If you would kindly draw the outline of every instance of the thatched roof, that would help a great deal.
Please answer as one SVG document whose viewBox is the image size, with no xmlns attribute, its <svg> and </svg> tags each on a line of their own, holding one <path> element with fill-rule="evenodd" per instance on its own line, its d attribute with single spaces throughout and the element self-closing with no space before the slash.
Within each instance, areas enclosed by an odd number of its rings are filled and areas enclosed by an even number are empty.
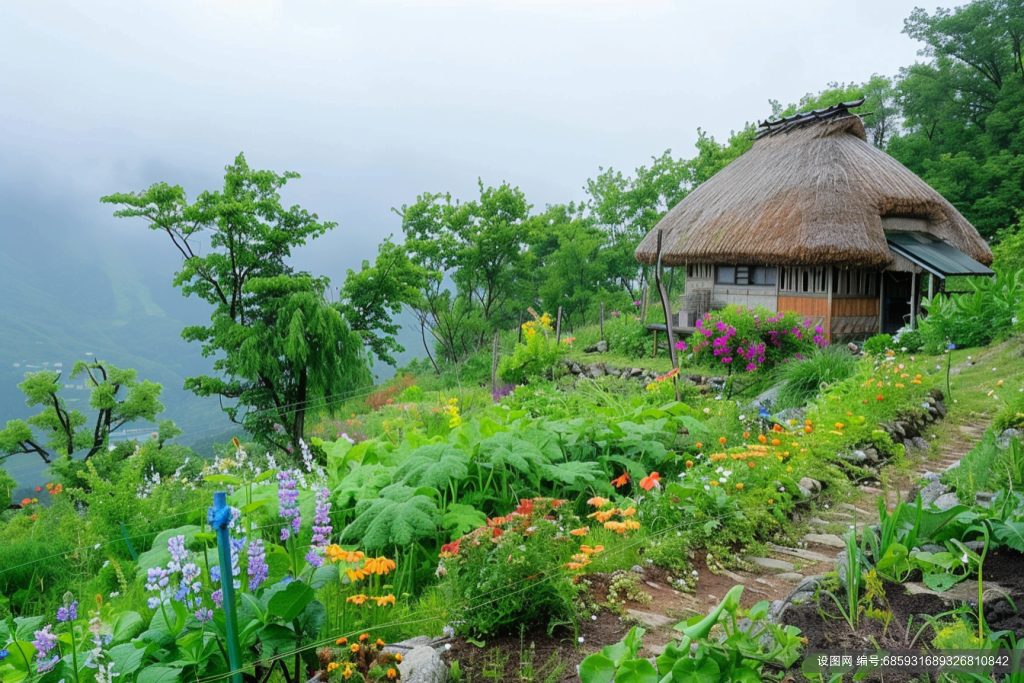
<svg viewBox="0 0 1024 683">
<path fill-rule="evenodd" d="M 701 185 L 674 207 L 642 241 L 634 254 L 639 262 L 653 265 L 657 259 L 657 231 L 663 231 L 662 265 L 677 266 L 692 263 L 743 263 L 773 265 L 809 265 L 830 263 L 867 268 L 894 266 L 883 228 L 883 216 L 888 230 L 923 230 L 985 264 L 992 263 L 992 252 L 973 226 L 940 194 L 890 156 L 867 142 L 862 118 L 847 111 L 859 101 L 762 124 L 753 147 Z"/>
</svg>

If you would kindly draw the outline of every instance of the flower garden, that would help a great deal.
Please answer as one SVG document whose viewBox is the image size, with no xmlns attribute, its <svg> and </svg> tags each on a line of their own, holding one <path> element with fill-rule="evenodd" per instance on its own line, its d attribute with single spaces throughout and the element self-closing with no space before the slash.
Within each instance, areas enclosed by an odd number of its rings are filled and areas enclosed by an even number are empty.
<svg viewBox="0 0 1024 683">
<path fill-rule="evenodd" d="M 633 316 L 611 316 L 608 354 L 586 354 L 594 330 L 578 329 L 569 344 L 556 340 L 547 315 L 525 324 L 522 343 L 510 337 L 497 371 L 504 388 L 460 385 L 415 370 L 321 418 L 296 453 L 274 452 L 236 439 L 211 460 L 198 462 L 151 442 L 59 470 L 55 481 L 4 514 L 1 535 L 0 680 L 157 683 L 221 681 L 391 681 L 411 674 L 409 638 L 426 636 L 452 680 L 681 681 L 840 680 L 800 669 L 806 651 L 830 646 L 883 651 L 900 647 L 1013 651 L 1024 632 L 1015 608 L 1024 590 L 1014 571 L 1024 552 L 1024 448 L 1019 441 L 1024 377 L 1020 336 L 983 348 L 907 348 L 910 337 L 871 341 L 862 355 L 827 346 L 818 328 L 791 315 L 731 308 L 703 319 L 695 336 L 678 344 L 682 367 L 629 354 Z M 804 601 L 787 600 L 792 588 L 770 577 L 757 585 L 750 558 L 803 547 L 808 520 L 843 507 L 877 510 L 878 518 L 832 522 L 844 552 L 804 590 Z M 929 483 L 913 474 L 943 444 L 962 440 L 961 427 L 980 420 L 989 430 L 973 449 L 964 444 L 960 466 L 935 479 L 954 499 L 941 506 L 907 492 Z M 622 359 L 638 370 L 589 378 L 566 369 L 602 356 L 606 369 Z M 659 609 L 674 638 L 638 617 Z M 799 388 L 773 397 L 763 393 L 781 378 Z M 904 584 L 922 585 L 928 590 L 908 598 Z M 212 505 L 216 491 L 225 492 L 225 508 Z"/>
</svg>

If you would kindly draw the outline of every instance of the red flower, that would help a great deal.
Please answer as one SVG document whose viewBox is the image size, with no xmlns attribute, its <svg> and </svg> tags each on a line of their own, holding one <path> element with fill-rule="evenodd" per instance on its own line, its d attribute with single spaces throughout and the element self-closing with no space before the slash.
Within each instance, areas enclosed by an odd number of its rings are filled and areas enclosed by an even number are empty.
<svg viewBox="0 0 1024 683">
<path fill-rule="evenodd" d="M 533 513 L 534 503 L 533 499 L 520 499 L 520 505 L 516 508 L 515 513 L 524 516 L 528 516 Z"/>
<path fill-rule="evenodd" d="M 620 476 L 610 481 L 617 488 L 623 486 L 628 483 L 629 479 L 628 473 L 624 473 Z"/>
<path fill-rule="evenodd" d="M 880 401 L 884 400 L 884 396 L 883 395 L 879 395 L 875 398 Z"/>
<path fill-rule="evenodd" d="M 658 472 L 652 472 L 652 473 L 640 481 L 640 485 L 645 491 L 649 491 L 655 488 L 660 488 L 660 476 Z"/>
<path fill-rule="evenodd" d="M 42 488 L 41 486 L 37 486 L 35 489 L 36 492 L 41 492 Z"/>
</svg>

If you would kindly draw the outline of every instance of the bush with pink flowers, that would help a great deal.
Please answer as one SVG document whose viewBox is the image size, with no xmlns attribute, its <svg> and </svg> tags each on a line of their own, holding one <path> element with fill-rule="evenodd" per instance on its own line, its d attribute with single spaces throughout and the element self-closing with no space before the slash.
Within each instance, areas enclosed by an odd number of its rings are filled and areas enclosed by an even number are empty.
<svg viewBox="0 0 1024 683">
<path fill-rule="evenodd" d="M 720 310 L 706 314 L 696 322 L 697 331 L 687 339 L 676 344 L 677 349 L 689 353 L 694 362 L 721 365 L 733 369 L 750 372 L 774 366 L 791 358 L 803 358 L 816 348 L 828 346 L 822 327 L 812 319 L 785 312 L 778 313 L 759 307 L 754 309 L 732 305 Z"/>
</svg>

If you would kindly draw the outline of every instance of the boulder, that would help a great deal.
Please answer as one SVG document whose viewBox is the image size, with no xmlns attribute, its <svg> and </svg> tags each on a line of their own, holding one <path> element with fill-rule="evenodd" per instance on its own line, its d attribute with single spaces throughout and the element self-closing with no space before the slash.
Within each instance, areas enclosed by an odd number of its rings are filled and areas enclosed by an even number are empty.
<svg viewBox="0 0 1024 683">
<path fill-rule="evenodd" d="M 949 492 L 949 487 L 942 483 L 941 481 L 935 480 L 926 485 L 920 492 L 923 504 L 927 505 L 935 503 L 940 497 Z"/>
<path fill-rule="evenodd" d="M 399 667 L 403 683 L 446 683 L 448 679 L 448 672 L 447 667 L 433 647 L 422 645 L 414 648 L 404 655 Z"/>
<path fill-rule="evenodd" d="M 821 483 L 813 478 L 808 477 L 804 477 L 798 482 L 800 487 L 805 488 L 809 490 L 814 493 L 820 492 L 821 488 Z"/>
<path fill-rule="evenodd" d="M 603 376 L 607 374 L 605 367 L 603 363 L 594 363 L 586 367 L 586 375 L 593 379 Z"/>
<path fill-rule="evenodd" d="M 933 504 L 941 510 L 947 510 L 959 504 L 959 501 L 955 493 L 945 493 L 936 499 Z"/>
<path fill-rule="evenodd" d="M 1010 447 L 1010 443 L 1012 439 L 1020 441 L 1022 437 L 1022 432 L 1017 429 L 1010 428 L 1003 431 L 1000 436 L 996 440 L 996 446 L 1003 450 L 1008 450 Z"/>
</svg>

